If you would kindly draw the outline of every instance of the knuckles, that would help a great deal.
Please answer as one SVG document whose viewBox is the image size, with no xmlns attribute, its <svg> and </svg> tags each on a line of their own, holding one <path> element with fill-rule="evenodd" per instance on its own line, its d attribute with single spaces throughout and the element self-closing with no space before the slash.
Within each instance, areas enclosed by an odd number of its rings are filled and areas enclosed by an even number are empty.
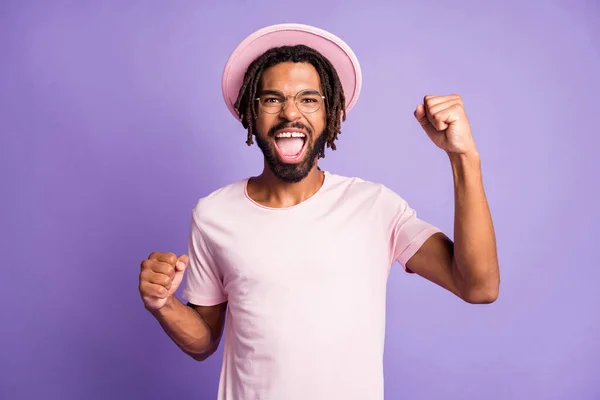
<svg viewBox="0 0 600 400">
<path fill-rule="evenodd" d="M 172 277 L 175 273 L 175 269 L 173 265 L 162 262 L 155 260 L 148 259 L 141 262 L 141 270 L 143 274 L 146 271 L 152 271 L 158 273 L 162 273 Z"/>
<path fill-rule="evenodd" d="M 165 258 L 165 262 L 166 262 L 171 265 L 175 265 L 177 261 L 177 256 L 173 253 L 167 253 L 166 257 Z"/>
<path fill-rule="evenodd" d="M 151 269 L 152 266 L 154 262 L 148 259 L 143 261 L 142 260 L 141 267 L 142 271 Z"/>
<path fill-rule="evenodd" d="M 443 102 L 452 100 L 456 101 L 460 104 L 463 105 L 463 101 L 462 97 L 458 94 L 449 94 L 451 95 L 442 96 L 428 95 L 423 98 L 423 103 L 427 108 L 431 107 L 434 100 L 441 99 L 442 101 Z M 437 101 L 438 104 L 441 101 Z"/>
<path fill-rule="evenodd" d="M 138 289 L 145 306 L 152 309 L 160 307 L 162 303 L 169 295 L 169 291 L 172 284 L 172 279 L 175 273 L 174 265 L 177 261 L 177 256 L 173 253 L 166 253 L 154 252 L 149 255 L 147 259 L 141 262 L 141 270 L 139 276 L 139 282 Z"/>
<path fill-rule="evenodd" d="M 149 277 L 149 275 L 151 272 L 152 271 L 148 268 L 146 268 L 142 270 L 140 274 L 140 282 L 148 281 Z"/>
<path fill-rule="evenodd" d="M 153 252 L 148 256 L 148 260 L 155 260 L 157 261 L 162 260 L 162 261 L 167 263 L 173 265 L 177 262 L 177 257 L 174 253 L 170 252 Z"/>
</svg>

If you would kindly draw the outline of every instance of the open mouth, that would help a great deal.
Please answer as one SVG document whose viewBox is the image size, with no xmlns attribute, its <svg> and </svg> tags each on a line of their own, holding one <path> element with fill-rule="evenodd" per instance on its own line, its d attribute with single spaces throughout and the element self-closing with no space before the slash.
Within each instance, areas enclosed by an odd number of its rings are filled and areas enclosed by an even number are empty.
<svg viewBox="0 0 600 400">
<path fill-rule="evenodd" d="M 289 131 L 280 131 L 275 136 L 275 146 L 281 161 L 287 163 L 293 163 L 302 159 L 306 146 L 307 138 L 304 132 L 294 131 Z"/>
</svg>

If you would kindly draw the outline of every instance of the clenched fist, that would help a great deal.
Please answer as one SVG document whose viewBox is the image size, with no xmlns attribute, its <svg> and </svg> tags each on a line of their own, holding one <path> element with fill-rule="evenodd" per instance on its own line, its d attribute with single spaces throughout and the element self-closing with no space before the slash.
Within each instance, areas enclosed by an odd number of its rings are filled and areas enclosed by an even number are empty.
<svg viewBox="0 0 600 400">
<path fill-rule="evenodd" d="M 474 142 L 470 126 L 461 97 L 456 95 L 438 96 L 429 95 L 424 97 L 423 103 L 418 105 L 414 113 L 415 117 L 432 141 L 440 148 L 448 153 L 461 154 L 476 151 Z"/>
<path fill-rule="evenodd" d="M 187 255 L 182 255 L 178 257 L 172 253 L 166 253 L 156 252 L 151 254 L 148 258 L 141 263 L 141 267 L 139 289 L 144 305 L 149 310 L 157 310 L 163 307 L 166 303 L 170 296 L 174 294 L 182 281 L 185 269 L 189 263 L 189 259 Z"/>
</svg>

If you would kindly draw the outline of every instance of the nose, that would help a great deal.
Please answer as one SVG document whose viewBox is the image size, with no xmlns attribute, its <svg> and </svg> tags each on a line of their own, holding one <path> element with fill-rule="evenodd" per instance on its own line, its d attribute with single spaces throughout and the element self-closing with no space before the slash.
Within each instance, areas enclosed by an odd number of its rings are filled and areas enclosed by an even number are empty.
<svg viewBox="0 0 600 400">
<path fill-rule="evenodd" d="M 298 119 L 302 115 L 294 101 L 294 99 L 288 97 L 287 101 L 284 104 L 281 111 L 281 115 L 286 119 L 290 121 L 293 121 Z"/>
</svg>

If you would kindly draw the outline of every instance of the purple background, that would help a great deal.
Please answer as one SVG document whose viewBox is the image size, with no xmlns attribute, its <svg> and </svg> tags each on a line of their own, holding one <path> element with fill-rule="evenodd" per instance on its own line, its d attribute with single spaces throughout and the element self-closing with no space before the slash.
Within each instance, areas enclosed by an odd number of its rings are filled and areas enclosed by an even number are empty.
<svg viewBox="0 0 600 400">
<path fill-rule="evenodd" d="M 258 147 L 247 148 L 243 129 L 228 113 L 220 93 L 221 71 L 231 51 L 246 35 L 265 25 L 284 22 L 310 23 L 336 33 L 352 46 L 364 67 L 363 95 L 344 125 L 337 152 L 328 152 L 323 168 L 384 183 L 405 197 L 421 216 L 453 234 L 453 187 L 447 157 L 426 138 L 411 113 L 425 94 L 460 93 L 464 98 L 483 161 L 485 183 L 497 230 L 502 279 L 500 300 L 489 306 L 470 306 L 429 282 L 394 268 L 390 278 L 385 362 L 387 399 L 600 399 L 600 303 L 598 249 L 598 103 L 600 88 L 600 7 L 597 1 L 508 2 L 422 1 L 408 5 L 341 1 L 260 2 L 239 0 L 226 2 L 58 2 L 3 1 L 0 5 L 0 133 L 2 296 L 0 311 L 0 399 L 213 399 L 217 389 L 222 350 L 202 364 L 182 354 L 143 308 L 137 290 L 139 263 L 152 251 L 185 252 L 190 212 L 197 199 L 224 185 L 262 170 Z"/>
</svg>

